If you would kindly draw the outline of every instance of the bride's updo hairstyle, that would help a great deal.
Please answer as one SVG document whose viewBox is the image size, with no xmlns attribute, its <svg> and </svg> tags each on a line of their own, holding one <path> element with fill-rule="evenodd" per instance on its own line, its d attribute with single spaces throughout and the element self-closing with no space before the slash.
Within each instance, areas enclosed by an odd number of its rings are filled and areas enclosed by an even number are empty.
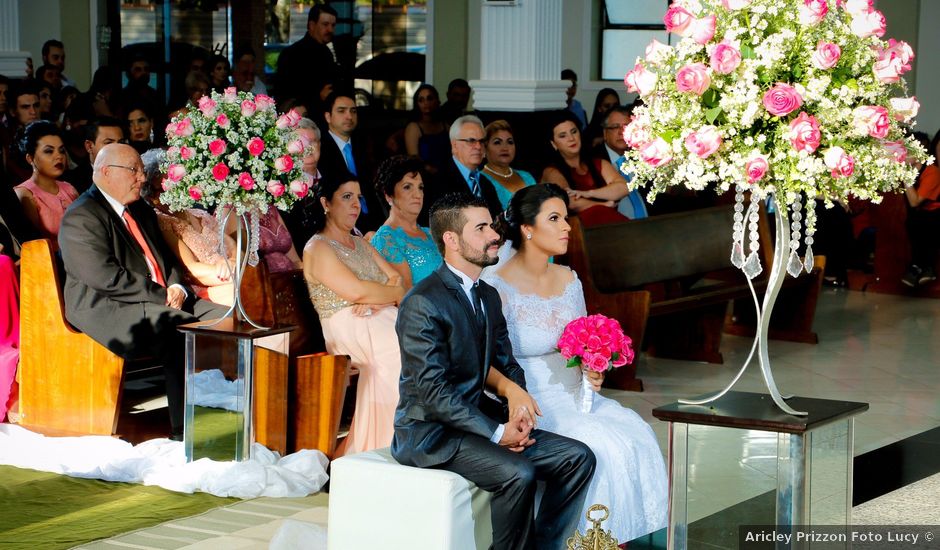
<svg viewBox="0 0 940 550">
<path fill-rule="evenodd" d="M 553 183 L 545 183 L 525 187 L 515 192 L 511 199 L 507 209 L 497 217 L 496 228 L 497 232 L 505 239 L 510 240 L 514 249 L 518 250 L 521 246 L 523 239 L 521 232 L 521 225 L 534 225 L 543 203 L 552 198 L 561 199 L 567 208 L 569 204 L 569 198 L 566 192 L 559 186 Z"/>
<path fill-rule="evenodd" d="M 320 199 L 325 198 L 327 202 L 331 201 L 340 186 L 351 181 L 359 181 L 351 173 L 345 172 L 336 177 L 323 177 L 312 187 L 311 191 L 314 195 L 315 201 L 311 225 L 315 234 L 321 232 L 324 228 L 326 224 L 326 213 Z"/>
</svg>

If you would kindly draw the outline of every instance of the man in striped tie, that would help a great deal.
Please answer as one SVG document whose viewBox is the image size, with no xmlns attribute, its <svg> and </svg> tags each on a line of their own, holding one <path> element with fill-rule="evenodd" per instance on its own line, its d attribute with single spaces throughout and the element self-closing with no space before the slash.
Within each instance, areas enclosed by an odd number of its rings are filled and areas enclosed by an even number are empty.
<svg viewBox="0 0 940 550">
<path fill-rule="evenodd" d="M 147 184 L 140 157 L 131 146 L 111 143 L 100 150 L 94 164 L 93 173 L 94 184 L 71 205 L 64 215 L 60 231 L 60 245 L 66 276 L 64 292 L 67 318 L 70 323 L 116 354 L 127 359 L 151 358 L 164 367 L 172 438 L 181 440 L 183 431 L 183 393 L 184 339 L 175 326 L 194 321 L 221 317 L 227 309 L 199 298 L 183 282 L 183 270 L 161 236 L 154 211 L 140 199 L 140 187 Z"/>
</svg>

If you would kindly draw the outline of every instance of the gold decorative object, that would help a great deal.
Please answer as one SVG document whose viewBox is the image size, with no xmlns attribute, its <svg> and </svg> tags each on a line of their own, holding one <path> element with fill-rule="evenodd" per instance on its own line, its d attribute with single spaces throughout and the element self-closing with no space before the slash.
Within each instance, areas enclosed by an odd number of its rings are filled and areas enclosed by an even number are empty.
<svg viewBox="0 0 940 550">
<path fill-rule="evenodd" d="M 574 535 L 567 540 L 567 550 L 618 550 L 618 542 L 611 534 L 609 530 L 603 530 L 600 524 L 609 517 L 609 509 L 605 506 L 601 504 L 595 504 L 590 507 L 586 513 L 586 517 L 593 525 L 584 535 L 576 531 Z M 591 514 L 596 511 L 603 512 L 603 516 L 596 519 Z"/>
</svg>

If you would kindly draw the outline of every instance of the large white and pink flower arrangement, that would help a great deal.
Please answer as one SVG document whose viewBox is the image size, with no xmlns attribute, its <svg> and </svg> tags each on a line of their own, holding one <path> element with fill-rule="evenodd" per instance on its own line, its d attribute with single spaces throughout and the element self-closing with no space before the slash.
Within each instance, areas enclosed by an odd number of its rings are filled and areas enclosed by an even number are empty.
<svg viewBox="0 0 940 550">
<path fill-rule="evenodd" d="M 254 95 L 228 88 L 221 94 L 215 92 L 200 99 L 197 107 L 173 119 L 166 129 L 168 143 L 161 201 L 174 211 L 192 207 L 197 203 L 207 206 L 230 206 L 239 214 L 266 211 L 271 204 L 286 211 L 295 201 L 309 194 L 309 179 L 302 173 L 302 157 L 310 143 L 296 131 L 300 117 L 294 110 L 279 116 L 273 99 L 265 95 Z"/>
<path fill-rule="evenodd" d="M 792 207 L 798 237 L 801 199 L 811 206 L 815 197 L 831 201 L 853 196 L 878 201 L 882 194 L 913 183 L 918 173 L 910 161 L 928 161 L 927 154 L 901 123 L 912 125 L 920 104 L 908 95 L 902 75 L 909 70 L 915 54 L 906 42 L 881 39 L 886 29 L 885 17 L 866 0 L 673 0 L 665 16 L 666 31 L 682 37 L 674 47 L 654 40 L 624 79 L 629 91 L 637 92 L 643 101 L 624 133 L 628 146 L 626 168 L 635 171 L 634 183 L 650 185 L 649 198 L 675 185 L 697 190 L 713 187 L 722 192 L 738 186 L 738 200 L 746 190 L 761 200 L 771 193 L 777 202 Z M 737 210 L 734 241 L 740 245 L 747 220 Z M 805 219 L 807 242 L 812 243 L 814 215 L 807 207 Z"/>
</svg>

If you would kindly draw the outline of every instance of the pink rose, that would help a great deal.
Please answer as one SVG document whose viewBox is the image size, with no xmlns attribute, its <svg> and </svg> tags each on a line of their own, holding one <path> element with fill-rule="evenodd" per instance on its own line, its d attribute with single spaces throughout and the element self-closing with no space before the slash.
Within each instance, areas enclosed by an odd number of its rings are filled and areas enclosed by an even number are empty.
<svg viewBox="0 0 940 550">
<path fill-rule="evenodd" d="M 308 184 L 301 180 L 295 180 L 290 183 L 290 191 L 298 198 L 302 198 L 306 196 L 308 192 L 309 188 Z"/>
<path fill-rule="evenodd" d="M 302 139 L 296 139 L 289 142 L 287 146 L 287 150 L 289 154 L 295 155 L 302 154 L 306 147 Z"/>
<path fill-rule="evenodd" d="M 177 164 L 172 164 L 168 167 L 167 174 L 167 178 L 171 181 L 175 183 L 180 181 L 187 173 L 186 169 L 183 165 Z"/>
<path fill-rule="evenodd" d="M 638 148 L 652 140 L 651 131 L 648 118 L 636 116 L 631 121 L 623 130 L 623 137 L 628 146 L 634 149 Z"/>
<path fill-rule="evenodd" d="M 884 141 L 882 144 L 886 151 L 896 162 L 901 163 L 907 161 L 908 151 L 905 145 L 900 141 Z"/>
<path fill-rule="evenodd" d="M 787 84 L 778 82 L 776 85 L 765 93 L 762 100 L 765 108 L 769 113 L 775 116 L 785 116 L 798 109 L 802 106 L 802 97 L 793 87 Z"/>
<path fill-rule="evenodd" d="M 636 92 L 642 97 L 649 95 L 655 88 L 656 83 L 658 79 L 656 73 L 647 70 L 642 63 L 638 61 L 633 69 L 626 74 L 625 79 L 625 83 L 629 92 Z"/>
<path fill-rule="evenodd" d="M 872 10 L 865 14 L 861 14 L 853 15 L 850 27 L 851 31 L 857 36 L 861 38 L 865 38 L 873 36 L 882 37 L 886 31 L 886 21 L 884 15 L 879 10 Z"/>
<path fill-rule="evenodd" d="M 730 74 L 739 66 L 742 60 L 740 51 L 734 46 L 723 41 L 715 46 L 710 56 L 710 64 L 715 73 L 720 74 Z"/>
<path fill-rule="evenodd" d="M 230 126 L 230 119 L 223 113 L 216 116 L 216 124 L 220 127 L 227 130 Z"/>
<path fill-rule="evenodd" d="M 190 120 L 185 118 L 176 123 L 176 125 L 174 129 L 174 133 L 176 136 L 187 137 L 192 135 L 194 131 L 192 124 Z"/>
<path fill-rule="evenodd" d="M 873 71 L 876 77 L 883 83 L 894 83 L 899 81 L 901 75 L 912 69 L 910 63 L 914 57 L 914 52 L 908 44 L 902 41 L 897 41 L 890 39 L 888 48 L 882 49 L 878 49 L 879 58 L 873 67 Z"/>
<path fill-rule="evenodd" d="M 171 186 L 172 188 L 172 182 L 170 182 L 168 178 L 163 178 L 161 181 L 161 187 L 163 191 L 167 191 Z"/>
<path fill-rule="evenodd" d="M 609 358 L 604 357 L 602 354 L 594 354 L 587 362 L 586 366 L 591 370 L 597 372 L 604 372 L 608 369 L 609 365 Z"/>
<path fill-rule="evenodd" d="M 689 92 L 700 96 L 707 90 L 710 85 L 711 81 L 707 71 L 707 67 L 702 63 L 694 63 L 683 67 L 676 73 L 676 85 L 678 90 L 682 92 Z"/>
<path fill-rule="evenodd" d="M 745 169 L 748 183 L 753 184 L 763 179 L 769 170 L 769 164 L 766 157 L 763 155 L 756 155 L 746 162 Z"/>
<path fill-rule="evenodd" d="M 813 65 L 820 69 L 827 70 L 836 66 L 841 56 L 841 48 L 836 44 L 828 42 L 819 41 L 816 49 L 811 58 Z"/>
<path fill-rule="evenodd" d="M 189 188 L 188 193 L 191 199 L 198 201 L 202 198 L 202 190 L 197 186 L 193 186 Z"/>
<path fill-rule="evenodd" d="M 798 6 L 798 19 L 800 24 L 812 26 L 817 24 L 823 20 L 828 12 L 828 5 L 826 0 L 804 0 L 803 4 Z"/>
<path fill-rule="evenodd" d="M 715 35 L 717 19 L 715 13 L 704 18 L 694 19 L 689 26 L 688 33 L 697 44 L 704 45 L 711 41 Z"/>
<path fill-rule="evenodd" d="M 722 4 L 724 8 L 732 11 L 741 9 L 747 7 L 751 4 L 752 0 L 722 0 Z"/>
<path fill-rule="evenodd" d="M 256 103 L 252 100 L 246 99 L 241 102 L 240 109 L 242 116 L 247 117 L 254 115 L 257 109 Z"/>
<path fill-rule="evenodd" d="M 712 126 L 704 126 L 697 131 L 692 133 L 687 136 L 684 143 L 687 150 L 700 158 L 707 158 L 717 151 L 723 141 L 716 127 Z"/>
<path fill-rule="evenodd" d="M 191 160 L 194 156 L 194 151 L 190 147 L 184 146 L 179 147 L 179 153 L 180 157 L 184 160 Z"/>
<path fill-rule="evenodd" d="M 693 19 L 693 15 L 683 8 L 673 4 L 668 8 L 663 20 L 665 22 L 666 32 L 678 34 L 681 36 L 686 36 L 685 33 Z"/>
<path fill-rule="evenodd" d="M 198 107 L 202 114 L 207 118 L 211 118 L 215 115 L 215 111 L 217 106 L 217 102 L 215 102 L 210 96 L 206 95 L 200 98 L 198 102 Z"/>
<path fill-rule="evenodd" d="M 895 114 L 895 119 L 899 121 L 905 122 L 917 116 L 920 105 L 915 96 L 908 98 L 893 98 L 889 99 L 891 108 Z"/>
<path fill-rule="evenodd" d="M 851 176 L 854 171 L 854 159 L 849 155 L 840 147 L 835 146 L 828 149 L 823 153 L 823 158 L 826 165 L 831 171 L 832 178 L 838 178 Z"/>
<path fill-rule="evenodd" d="M 853 110 L 852 117 L 852 125 L 855 131 L 859 135 L 866 135 L 879 139 L 885 138 L 890 130 L 890 117 L 886 108 L 879 106 L 860 106 Z"/>
<path fill-rule="evenodd" d="M 790 122 L 789 127 L 789 138 L 792 146 L 798 151 L 804 151 L 808 153 L 813 153 L 819 146 L 821 139 L 821 133 L 817 119 L 805 112 L 801 112 L 797 118 Z"/>
<path fill-rule="evenodd" d="M 226 142 L 221 139 L 216 139 L 209 143 L 209 148 L 210 152 L 213 156 L 217 157 L 225 153 L 227 146 Z"/>
<path fill-rule="evenodd" d="M 842 0 L 844 9 L 853 16 L 861 14 L 866 14 L 873 10 L 873 0 Z"/>
<path fill-rule="evenodd" d="M 277 158 L 274 164 L 276 169 L 280 172 L 287 172 L 293 169 L 293 158 L 289 155 L 284 155 Z"/>
<path fill-rule="evenodd" d="M 237 89 L 234 87 L 228 87 L 224 89 L 223 96 L 223 101 L 227 103 L 233 103 L 237 101 Z"/>
<path fill-rule="evenodd" d="M 228 177 L 229 173 L 229 168 L 223 163 L 219 161 L 212 169 L 212 174 L 214 178 L 218 181 L 224 181 Z"/>
<path fill-rule="evenodd" d="M 276 105 L 275 104 L 274 100 L 270 97 L 264 94 L 259 94 L 254 96 L 255 103 L 258 109 L 264 111 L 269 110 Z"/>
<path fill-rule="evenodd" d="M 272 180 L 267 183 L 266 189 L 272 196 L 276 197 L 280 197 L 284 193 L 286 189 L 284 184 L 277 180 Z"/>
<path fill-rule="evenodd" d="M 652 141 L 642 146 L 640 150 L 640 156 L 642 161 L 654 167 L 659 167 L 668 163 L 672 158 L 672 150 L 669 144 L 665 142 L 662 138 L 657 138 Z"/>
<path fill-rule="evenodd" d="M 243 172 L 239 174 L 237 181 L 240 187 L 247 191 L 249 191 L 253 189 L 255 185 L 255 181 L 250 174 Z"/>
<path fill-rule="evenodd" d="M 250 139 L 247 145 L 247 148 L 251 156 L 257 156 L 261 154 L 265 149 L 265 142 L 259 137 L 254 137 Z"/>
<path fill-rule="evenodd" d="M 672 47 L 662 43 L 655 39 L 653 39 L 645 50 L 645 58 L 648 63 L 655 64 L 661 62 L 672 52 Z"/>
<path fill-rule="evenodd" d="M 166 155 L 169 160 L 176 160 L 179 154 L 180 150 L 179 146 L 171 146 L 167 148 Z"/>
</svg>

